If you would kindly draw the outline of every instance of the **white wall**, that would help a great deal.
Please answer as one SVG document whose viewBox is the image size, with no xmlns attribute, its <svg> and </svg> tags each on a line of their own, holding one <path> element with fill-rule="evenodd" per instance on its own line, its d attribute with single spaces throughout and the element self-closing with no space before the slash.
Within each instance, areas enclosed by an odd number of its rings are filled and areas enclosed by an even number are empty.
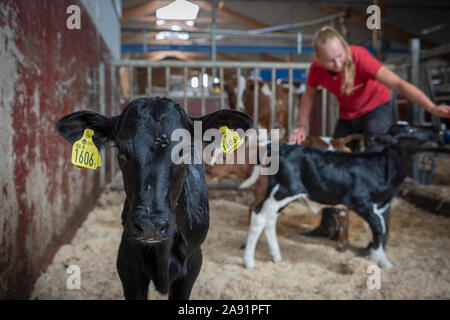
<svg viewBox="0 0 450 320">
<path fill-rule="evenodd" d="M 115 59 L 120 59 L 121 53 L 121 27 L 120 22 L 122 10 L 122 5 L 121 0 L 81 0 L 85 8 L 94 22 L 96 26 Z"/>
</svg>

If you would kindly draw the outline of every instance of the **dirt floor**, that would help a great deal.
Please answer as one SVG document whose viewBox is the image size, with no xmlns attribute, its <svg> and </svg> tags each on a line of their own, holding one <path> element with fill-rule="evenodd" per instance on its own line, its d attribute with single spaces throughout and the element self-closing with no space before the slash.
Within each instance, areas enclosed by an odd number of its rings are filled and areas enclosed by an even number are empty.
<svg viewBox="0 0 450 320">
<path fill-rule="evenodd" d="M 294 202 L 282 211 L 277 225 L 278 237 L 283 261 L 272 263 L 265 236 L 261 236 L 256 251 L 256 269 L 246 270 L 243 263 L 243 250 L 239 249 L 246 239 L 248 228 L 248 205 L 252 199 L 250 191 L 210 190 L 210 211 L 211 221 L 208 236 L 203 246 L 204 264 L 192 292 L 192 299 L 450 299 L 450 218 L 438 216 L 417 208 L 399 197 L 394 200 L 390 226 L 391 230 L 386 252 L 394 267 L 381 270 L 381 289 L 368 290 L 366 282 L 369 276 L 367 269 L 371 264 L 367 259 L 355 257 L 355 253 L 367 245 L 371 237 L 361 218 L 351 212 L 349 233 L 350 247 L 344 254 L 335 250 L 336 241 L 306 238 L 298 233 L 314 227 L 320 222 L 320 216 L 313 214 L 299 202 Z M 121 233 L 120 216 L 125 196 L 123 192 L 106 191 L 101 196 L 96 207 L 91 213 L 70 244 L 62 246 L 55 256 L 53 262 L 37 281 L 31 299 L 123 299 L 122 290 L 115 266 L 118 247 Z M 67 290 L 66 281 L 70 275 L 65 272 L 69 265 L 78 265 L 81 270 L 81 289 Z M 448 180 L 449 165 L 440 163 L 437 172 L 445 176 L 437 179 Z M 152 287 L 149 293 L 149 299 L 167 299 L 158 293 Z M 448 191 L 448 186 L 441 186 Z"/>
</svg>

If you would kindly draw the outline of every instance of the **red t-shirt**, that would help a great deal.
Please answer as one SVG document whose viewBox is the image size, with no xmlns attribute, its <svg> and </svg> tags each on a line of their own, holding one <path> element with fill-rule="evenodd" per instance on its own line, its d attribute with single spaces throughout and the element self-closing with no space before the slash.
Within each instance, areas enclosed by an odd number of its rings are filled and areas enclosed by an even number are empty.
<svg viewBox="0 0 450 320">
<path fill-rule="evenodd" d="M 312 87 L 322 86 L 337 97 L 340 107 L 340 116 L 342 119 L 351 120 L 358 118 L 390 100 L 391 96 L 388 88 L 374 79 L 377 72 L 383 64 L 370 54 L 368 50 L 361 46 L 349 45 L 355 67 L 355 71 L 354 88 L 350 95 L 341 94 L 340 88 L 342 83 L 342 71 L 333 77 L 327 70 L 319 65 L 314 58 L 310 67 L 307 78 L 307 86 Z"/>
</svg>

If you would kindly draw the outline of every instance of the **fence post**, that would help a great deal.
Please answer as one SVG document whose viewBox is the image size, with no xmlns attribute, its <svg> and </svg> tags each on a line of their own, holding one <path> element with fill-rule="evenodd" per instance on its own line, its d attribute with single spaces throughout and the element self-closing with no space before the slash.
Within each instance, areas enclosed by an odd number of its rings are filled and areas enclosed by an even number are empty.
<svg viewBox="0 0 450 320">
<path fill-rule="evenodd" d="M 106 106 L 105 99 L 105 65 L 102 61 L 99 65 L 99 113 L 103 115 L 105 114 L 105 104 Z M 105 153 L 104 149 L 102 149 L 100 154 L 102 159 L 104 163 L 103 164 L 100 168 L 100 185 L 101 189 L 104 189 L 106 184 L 105 181 L 106 172 L 105 168 L 106 164 Z"/>
</svg>

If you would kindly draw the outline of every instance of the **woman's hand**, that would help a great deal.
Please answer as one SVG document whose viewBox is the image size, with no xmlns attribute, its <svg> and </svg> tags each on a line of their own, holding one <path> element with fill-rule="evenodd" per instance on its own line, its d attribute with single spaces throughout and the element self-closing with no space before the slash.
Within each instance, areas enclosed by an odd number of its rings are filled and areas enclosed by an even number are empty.
<svg viewBox="0 0 450 320">
<path fill-rule="evenodd" d="M 289 142 L 294 142 L 298 144 L 299 146 L 306 138 L 306 134 L 305 127 L 302 126 L 298 128 L 290 135 Z"/>
<path fill-rule="evenodd" d="M 428 111 L 434 115 L 438 117 L 445 118 L 450 118 L 450 106 L 446 105 L 437 105 L 434 107 L 429 109 Z"/>
</svg>

